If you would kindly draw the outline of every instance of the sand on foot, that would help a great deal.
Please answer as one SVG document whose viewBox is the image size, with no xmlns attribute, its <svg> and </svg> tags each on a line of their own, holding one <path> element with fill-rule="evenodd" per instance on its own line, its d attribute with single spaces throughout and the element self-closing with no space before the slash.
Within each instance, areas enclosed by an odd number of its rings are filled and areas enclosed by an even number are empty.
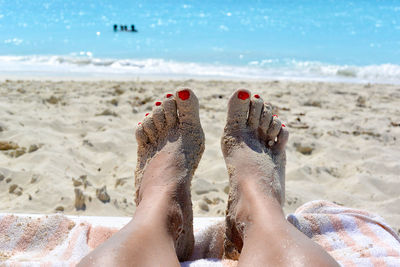
<svg viewBox="0 0 400 267">
<path fill-rule="evenodd" d="M 171 199 L 166 226 L 168 230 L 175 238 L 175 248 L 180 261 L 188 260 L 192 253 L 194 245 L 193 224 L 193 214 L 190 187 L 192 178 L 204 151 L 204 134 L 200 123 L 198 99 L 190 89 L 180 89 L 175 95 L 167 94 L 162 102 L 156 102 L 151 114 L 146 114 L 143 123 L 139 123 L 135 133 L 138 144 L 137 165 L 135 173 L 136 205 L 140 204 L 143 197 L 148 197 L 162 189 L 168 188 Z"/>
</svg>

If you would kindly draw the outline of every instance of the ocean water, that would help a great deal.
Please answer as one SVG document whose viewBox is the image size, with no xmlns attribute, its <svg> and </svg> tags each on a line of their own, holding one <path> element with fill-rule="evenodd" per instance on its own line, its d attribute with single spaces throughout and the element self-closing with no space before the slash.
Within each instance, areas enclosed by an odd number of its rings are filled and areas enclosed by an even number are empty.
<svg viewBox="0 0 400 267">
<path fill-rule="evenodd" d="M 92 0 L 0 0 L 0 74 L 55 75 L 97 75 L 210 77 L 273 79 L 309 79 L 400 83 L 400 0 L 361 0 L 357 1 L 311 0 L 251 0 L 243 1 L 225 0 L 211 1 L 165 0 L 161 1 L 143 0 L 96 1 Z M 134 25 L 139 32 L 113 32 L 113 24 Z"/>
</svg>

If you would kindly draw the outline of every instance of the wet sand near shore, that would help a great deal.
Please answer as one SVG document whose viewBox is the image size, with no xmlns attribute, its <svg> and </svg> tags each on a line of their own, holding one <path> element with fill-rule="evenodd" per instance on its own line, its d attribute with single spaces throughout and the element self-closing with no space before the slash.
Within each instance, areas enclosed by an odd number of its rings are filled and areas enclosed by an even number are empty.
<svg viewBox="0 0 400 267">
<path fill-rule="evenodd" d="M 166 93 L 170 93 L 183 86 L 192 88 L 200 100 L 200 115 L 206 139 L 205 152 L 192 182 L 192 196 L 195 216 L 224 216 L 228 197 L 228 177 L 220 147 L 220 139 L 225 124 L 227 100 L 236 88 L 245 88 L 260 95 L 274 106 L 275 112 L 291 131 L 287 148 L 286 196 L 285 213 L 292 212 L 304 202 L 319 199 L 326 199 L 341 205 L 363 209 L 380 214 L 398 232 L 400 228 L 400 161 L 400 85 L 329 83 L 324 82 L 183 80 L 163 81 L 83 81 L 7 80 L 0 83 L 0 212 L 37 213 L 63 212 L 69 214 L 108 216 L 131 216 L 134 211 L 134 171 L 136 164 L 136 144 L 134 133 L 136 125 Z"/>
</svg>

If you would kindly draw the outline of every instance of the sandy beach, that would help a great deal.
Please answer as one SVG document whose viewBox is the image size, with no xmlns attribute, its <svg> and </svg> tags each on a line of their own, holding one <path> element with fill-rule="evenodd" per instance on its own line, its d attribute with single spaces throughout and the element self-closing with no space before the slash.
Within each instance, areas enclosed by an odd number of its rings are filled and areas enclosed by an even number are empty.
<svg viewBox="0 0 400 267">
<path fill-rule="evenodd" d="M 188 80 L 162 81 L 108 81 L 4 80 L 0 85 L 0 212 L 37 213 L 55 213 L 112 216 L 131 216 L 134 211 L 134 171 L 136 163 L 136 145 L 134 130 L 137 124 L 163 95 L 183 86 L 192 88 L 200 99 L 200 115 L 206 138 L 206 149 L 192 183 L 192 197 L 195 216 L 224 216 L 228 190 L 228 178 L 219 143 L 226 116 L 226 104 L 229 96 L 237 88 L 246 88 L 263 96 L 264 100 L 272 103 L 281 120 L 285 122 L 290 132 L 289 143 L 287 147 L 286 198 L 285 212 L 290 213 L 305 202 L 318 199 L 330 200 L 340 205 L 364 209 L 378 214 L 400 233 L 400 197 L 398 193 L 400 186 L 400 85 L 273 81 L 267 82 L 248 81 Z"/>
</svg>

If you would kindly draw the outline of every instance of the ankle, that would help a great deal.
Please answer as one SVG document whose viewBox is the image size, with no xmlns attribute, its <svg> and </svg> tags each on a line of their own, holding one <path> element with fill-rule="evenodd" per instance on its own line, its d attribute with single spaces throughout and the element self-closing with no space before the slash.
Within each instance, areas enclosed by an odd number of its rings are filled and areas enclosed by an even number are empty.
<svg viewBox="0 0 400 267">
<path fill-rule="evenodd" d="M 273 189 L 265 188 L 260 189 L 260 186 L 256 179 L 244 179 L 238 186 L 239 196 L 236 208 L 236 217 L 238 221 L 247 224 L 251 224 L 259 222 L 261 223 L 265 223 L 266 218 L 270 220 L 274 220 L 278 218 L 284 218 L 284 214 L 281 206 L 279 201 L 274 192 L 269 191 Z M 269 192 L 264 191 L 268 190 Z"/>
<path fill-rule="evenodd" d="M 280 201 L 281 197 L 281 191 L 282 189 L 278 178 L 272 175 L 269 177 L 261 178 L 257 175 L 249 175 L 243 179 L 238 179 L 238 190 L 240 193 L 240 197 L 245 199 L 247 203 L 251 203 L 256 206 L 265 202 L 273 203 L 277 202 L 280 209 L 281 207 Z"/>
<path fill-rule="evenodd" d="M 139 190 L 138 195 L 137 204 L 139 204 L 145 200 L 150 202 L 150 203 L 154 202 L 155 203 L 161 202 L 160 205 L 164 202 L 169 202 L 172 198 L 173 193 L 177 190 L 176 189 L 177 185 L 172 182 L 168 181 L 164 181 L 163 183 L 151 183 L 147 181 L 152 181 L 151 177 L 147 177 L 151 179 L 146 179 L 146 181 L 142 182 L 142 184 Z"/>
<path fill-rule="evenodd" d="M 176 190 L 166 187 L 152 187 L 147 189 L 144 193 L 138 206 L 134 214 L 135 220 L 140 221 L 147 223 L 152 222 L 153 226 L 158 225 L 156 227 L 167 231 L 169 235 L 173 236 L 174 239 L 176 239 L 178 233 L 182 227 L 183 221 L 183 216 L 182 212 L 181 207 L 178 203 L 176 197 L 174 197 Z"/>
<path fill-rule="evenodd" d="M 139 195 L 139 200 L 135 212 L 135 216 L 139 215 L 141 216 L 142 214 L 146 216 L 146 214 L 150 216 L 150 214 L 155 213 L 163 214 L 168 208 L 172 200 L 170 189 L 161 186 L 157 187 L 156 185 L 151 187 L 146 187 L 145 190 L 141 191 Z"/>
</svg>

